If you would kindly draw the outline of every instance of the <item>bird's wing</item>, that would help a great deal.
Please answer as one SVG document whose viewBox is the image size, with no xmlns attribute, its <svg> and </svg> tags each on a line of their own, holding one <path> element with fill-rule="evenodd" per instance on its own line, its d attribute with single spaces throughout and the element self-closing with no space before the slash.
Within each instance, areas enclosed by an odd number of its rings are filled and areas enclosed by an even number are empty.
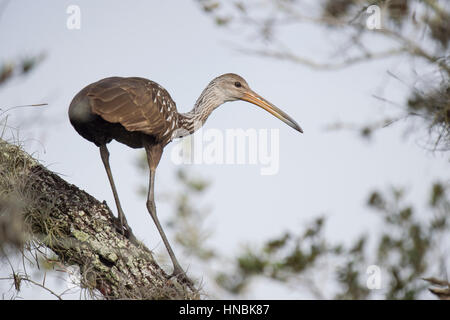
<svg viewBox="0 0 450 320">
<path fill-rule="evenodd" d="M 139 131 L 147 134 L 156 136 L 161 135 L 173 126 L 172 121 L 175 121 L 176 106 L 174 102 L 167 91 L 156 83 L 147 79 L 134 77 L 134 78 L 111 77 L 99 81 L 93 84 L 88 93 L 92 112 L 100 116 L 105 120 L 112 123 L 119 123 L 129 131 Z"/>
</svg>

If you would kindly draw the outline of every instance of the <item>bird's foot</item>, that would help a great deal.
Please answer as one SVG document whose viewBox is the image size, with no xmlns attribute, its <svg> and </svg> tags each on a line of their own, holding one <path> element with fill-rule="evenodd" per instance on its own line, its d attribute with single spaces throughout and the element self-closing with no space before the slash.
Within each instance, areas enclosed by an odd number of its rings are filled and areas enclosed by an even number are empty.
<svg viewBox="0 0 450 320">
<path fill-rule="evenodd" d="M 121 219 L 119 218 L 115 218 L 114 220 L 114 224 L 117 231 L 118 232 L 122 235 L 126 237 L 128 239 L 130 239 L 130 236 L 132 236 L 132 231 L 130 227 L 125 223 L 125 225 Z"/>
<path fill-rule="evenodd" d="M 171 276 L 172 277 L 176 277 L 179 282 L 187 285 L 192 288 L 194 288 L 194 283 L 186 274 L 181 268 L 175 268 Z"/>
</svg>

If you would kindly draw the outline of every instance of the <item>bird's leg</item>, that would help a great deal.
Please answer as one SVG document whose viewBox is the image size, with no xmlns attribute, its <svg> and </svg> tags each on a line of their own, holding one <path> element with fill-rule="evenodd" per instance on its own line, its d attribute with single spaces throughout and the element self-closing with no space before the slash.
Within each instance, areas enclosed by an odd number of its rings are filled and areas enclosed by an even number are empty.
<svg viewBox="0 0 450 320">
<path fill-rule="evenodd" d="M 147 159 L 148 161 L 150 171 L 149 184 L 148 196 L 147 201 L 147 208 L 158 230 L 170 257 L 173 264 L 173 276 L 180 277 L 180 279 L 192 285 L 192 281 L 188 278 L 182 268 L 178 262 L 162 227 L 158 219 L 156 209 L 154 198 L 154 188 L 155 172 L 161 156 L 162 154 L 162 149 L 158 146 L 146 146 Z"/>
<path fill-rule="evenodd" d="M 113 178 L 111 170 L 109 163 L 109 152 L 106 146 L 107 145 L 101 145 L 100 148 L 100 154 L 107 173 L 108 177 L 113 193 L 116 205 L 118 211 L 118 215 L 120 223 L 120 231 L 123 235 L 124 233 L 124 226 L 126 227 L 128 234 L 128 236 L 132 234 L 132 230 L 131 229 L 128 225 L 120 203 L 119 199 Z"/>
</svg>

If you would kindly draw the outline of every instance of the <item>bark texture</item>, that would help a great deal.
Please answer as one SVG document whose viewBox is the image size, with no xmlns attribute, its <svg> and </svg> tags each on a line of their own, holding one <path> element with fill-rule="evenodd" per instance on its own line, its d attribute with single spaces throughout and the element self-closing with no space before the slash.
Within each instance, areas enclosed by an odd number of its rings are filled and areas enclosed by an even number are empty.
<svg viewBox="0 0 450 320">
<path fill-rule="evenodd" d="M 98 289 L 106 299 L 195 299 L 199 296 L 196 289 L 179 281 L 175 278 L 171 278 L 158 266 L 149 250 L 132 236 L 129 240 L 117 230 L 117 220 L 106 204 L 99 201 L 74 185 L 70 184 L 54 173 L 48 170 L 19 147 L 0 140 L 0 211 L 4 211 L 3 203 L 20 202 L 19 211 L 23 216 L 24 221 L 33 238 L 51 249 L 65 265 L 79 265 L 83 286 L 92 289 Z"/>
</svg>

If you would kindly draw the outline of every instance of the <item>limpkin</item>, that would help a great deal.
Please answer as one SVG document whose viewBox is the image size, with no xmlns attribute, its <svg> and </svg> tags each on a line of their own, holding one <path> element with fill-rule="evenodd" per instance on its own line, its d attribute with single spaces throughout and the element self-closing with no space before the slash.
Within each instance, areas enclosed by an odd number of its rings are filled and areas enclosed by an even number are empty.
<svg viewBox="0 0 450 320">
<path fill-rule="evenodd" d="M 173 263 L 173 275 L 185 277 L 185 273 L 178 262 L 166 236 L 157 218 L 154 196 L 155 171 L 162 155 L 164 147 L 177 136 L 181 136 L 176 132 L 185 131 L 181 135 L 192 134 L 207 119 L 214 109 L 226 102 L 238 100 L 243 100 L 259 106 L 278 118 L 299 132 L 303 132 L 301 128 L 292 118 L 256 93 L 252 91 L 246 81 L 238 75 L 230 73 L 214 78 L 203 91 L 190 112 L 180 113 L 176 110 L 176 105 L 167 91 L 155 82 L 144 78 L 134 77 L 111 77 L 100 80 L 85 87 L 73 98 L 69 108 L 69 116 L 71 124 L 79 134 L 99 147 L 101 158 L 107 173 L 114 197 L 121 226 L 121 232 L 131 232 L 121 206 L 109 164 L 109 152 L 106 145 L 114 139 L 132 148 L 145 148 L 150 172 L 147 202 L 147 208 L 158 230 Z"/>
</svg>

